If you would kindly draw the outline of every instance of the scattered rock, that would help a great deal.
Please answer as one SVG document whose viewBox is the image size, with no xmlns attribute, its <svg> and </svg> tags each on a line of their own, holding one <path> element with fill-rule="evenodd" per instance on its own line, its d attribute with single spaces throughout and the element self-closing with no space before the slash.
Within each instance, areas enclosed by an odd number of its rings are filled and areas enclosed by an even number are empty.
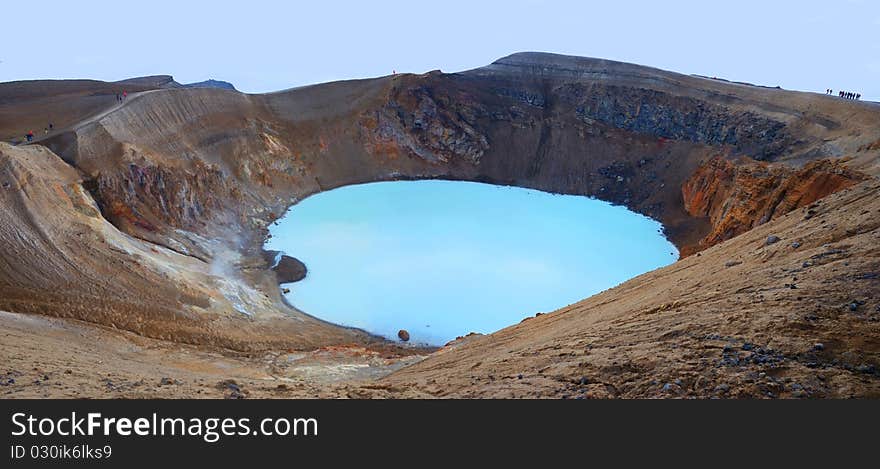
<svg viewBox="0 0 880 469">
<path fill-rule="evenodd" d="M 775 235 L 770 235 L 766 240 L 765 245 L 769 245 L 774 244 L 780 241 L 779 237 Z"/>
<path fill-rule="evenodd" d="M 397 335 L 398 337 L 401 341 L 406 342 L 410 340 L 410 335 L 407 330 L 402 329 L 398 331 Z"/>
<path fill-rule="evenodd" d="M 791 244 L 792 249 L 793 248 L 796 249 L 800 247 L 801 245 L 801 243 L 796 241 Z"/>
<path fill-rule="evenodd" d="M 224 392 L 224 397 L 227 399 L 243 399 L 247 397 L 247 392 L 240 387 L 235 380 L 225 380 L 218 383 L 217 388 Z"/>
<path fill-rule="evenodd" d="M 715 387 L 713 391 L 721 393 L 726 393 L 729 389 L 729 385 L 722 383 Z"/>
<path fill-rule="evenodd" d="M 811 259 L 822 259 L 829 256 L 840 254 L 847 252 L 843 249 L 829 249 L 821 253 L 811 256 Z"/>
<path fill-rule="evenodd" d="M 279 284 L 290 283 L 299 281 L 303 279 L 307 276 L 307 268 L 302 262 L 295 258 L 286 255 L 282 255 L 277 265 L 275 265 L 272 269 L 276 274 L 277 280 Z"/>
<path fill-rule="evenodd" d="M 163 386 L 172 385 L 179 385 L 182 383 L 181 382 L 175 379 L 170 378 L 166 377 L 161 378 L 159 385 Z"/>
<path fill-rule="evenodd" d="M 816 343 L 815 345 L 814 343 L 812 350 L 815 351 L 822 351 L 826 348 L 825 347 L 823 343 Z"/>
<path fill-rule="evenodd" d="M 731 267 L 742 264 L 742 262 L 740 261 L 736 261 L 733 260 L 725 262 L 725 267 Z"/>
</svg>

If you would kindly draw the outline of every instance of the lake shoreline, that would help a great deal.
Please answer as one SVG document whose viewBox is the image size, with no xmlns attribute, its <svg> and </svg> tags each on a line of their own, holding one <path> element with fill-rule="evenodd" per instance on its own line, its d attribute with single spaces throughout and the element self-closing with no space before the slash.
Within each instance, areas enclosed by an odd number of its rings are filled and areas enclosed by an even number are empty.
<svg viewBox="0 0 880 469">
<path fill-rule="evenodd" d="M 459 181 L 431 180 L 382 182 L 348 186 L 316 194 L 296 203 L 272 228 L 265 250 L 282 253 L 272 269 L 277 271 L 285 261 L 285 298 L 298 309 L 334 324 L 346 325 L 395 341 L 400 329 L 412 336 L 411 342 L 439 346 L 471 333 L 491 333 L 540 312 L 551 311 L 580 299 L 586 293 L 597 293 L 638 275 L 675 261 L 679 254 L 657 221 L 622 207 L 587 197 L 552 194 L 532 189 Z M 309 259 L 308 276 L 305 269 L 302 258 Z M 641 246 L 637 253 L 630 248 L 634 244 Z"/>
</svg>

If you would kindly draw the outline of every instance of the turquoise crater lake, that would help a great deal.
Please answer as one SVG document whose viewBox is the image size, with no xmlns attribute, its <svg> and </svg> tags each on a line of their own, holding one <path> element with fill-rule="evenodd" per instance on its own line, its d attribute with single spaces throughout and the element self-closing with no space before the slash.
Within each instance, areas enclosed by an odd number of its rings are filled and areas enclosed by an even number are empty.
<svg viewBox="0 0 880 469">
<path fill-rule="evenodd" d="M 586 197 L 557 195 L 526 189 L 477 183 L 432 180 L 385 182 L 348 186 L 313 195 L 293 206 L 273 228 L 266 249 L 282 251 L 303 261 L 309 270 L 305 280 L 288 285 L 287 301 L 303 311 L 336 324 L 357 327 L 395 340 L 399 329 L 408 330 L 412 342 L 439 345 L 470 332 L 491 333 L 540 312 L 549 312 L 585 298 L 645 272 L 673 263 L 679 252 L 662 234 L 659 222 L 620 207 Z"/>
</svg>

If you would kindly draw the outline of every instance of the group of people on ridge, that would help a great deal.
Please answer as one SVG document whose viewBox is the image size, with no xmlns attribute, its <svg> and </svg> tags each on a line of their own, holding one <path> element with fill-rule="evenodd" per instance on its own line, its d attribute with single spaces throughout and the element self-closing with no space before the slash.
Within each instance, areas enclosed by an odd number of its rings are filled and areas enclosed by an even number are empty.
<svg viewBox="0 0 880 469">
<path fill-rule="evenodd" d="M 123 91 L 120 95 L 120 93 L 116 93 L 116 98 L 117 102 L 121 102 L 125 100 L 127 97 L 127 91 Z"/>
<path fill-rule="evenodd" d="M 34 134 L 33 130 L 30 130 L 25 136 L 25 140 L 28 142 L 32 142 L 34 139 Z M 48 134 L 50 131 L 54 130 L 54 124 L 50 122 L 44 129 L 44 134 Z"/>
<path fill-rule="evenodd" d="M 846 99 L 858 100 L 862 97 L 860 93 L 849 92 L 843 91 L 839 91 L 839 97 Z M 832 89 L 826 89 L 826 94 L 830 95 L 834 94 Z"/>
</svg>

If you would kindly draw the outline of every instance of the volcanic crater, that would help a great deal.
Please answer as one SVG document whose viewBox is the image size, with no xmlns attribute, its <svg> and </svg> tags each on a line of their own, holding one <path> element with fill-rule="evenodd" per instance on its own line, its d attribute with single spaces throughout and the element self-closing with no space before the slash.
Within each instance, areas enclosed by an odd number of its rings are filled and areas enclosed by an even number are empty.
<svg viewBox="0 0 880 469">
<path fill-rule="evenodd" d="M 878 397 L 880 346 L 878 285 L 880 229 L 880 104 L 685 75 L 614 61 L 539 53 L 517 53 L 470 72 L 410 74 L 329 83 L 264 94 L 244 94 L 228 87 L 183 87 L 165 75 L 112 83 L 81 80 L 0 83 L 0 140 L 0 180 L 0 309 L 6 334 L 1 353 L 12 374 L 38 369 L 58 385 L 3 387 L 8 396 L 220 396 L 229 390 L 214 383 L 233 376 L 251 396 L 398 397 Z M 300 267 L 291 259 L 283 273 L 273 270 L 275 257 L 262 251 L 269 227 L 293 204 L 318 192 L 360 182 L 437 179 L 485 182 L 600 198 L 659 220 L 683 259 L 561 310 L 533 318 L 490 335 L 464 337 L 436 351 L 396 345 L 359 330 L 331 325 L 288 306 L 277 284 Z M 26 145 L 20 136 L 42 125 L 48 114 L 55 128 Z M 52 351 L 73 340 L 79 355 Z M 114 375 L 114 386 L 95 385 L 102 373 Z M 108 364 L 89 370 L 85 362 L 96 356 Z M 167 375 L 185 384 L 156 386 Z M 118 104 L 113 95 L 127 89 L 128 99 Z"/>
</svg>

